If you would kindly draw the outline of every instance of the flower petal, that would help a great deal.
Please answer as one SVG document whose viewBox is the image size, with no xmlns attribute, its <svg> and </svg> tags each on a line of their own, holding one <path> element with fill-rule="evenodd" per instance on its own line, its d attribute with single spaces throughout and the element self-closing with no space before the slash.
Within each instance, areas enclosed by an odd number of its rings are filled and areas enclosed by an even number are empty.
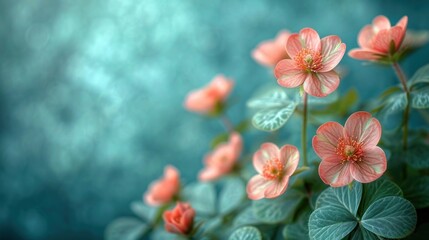
<svg viewBox="0 0 429 240">
<path fill-rule="evenodd" d="M 373 181 L 377 179 L 382 176 L 385 171 L 386 171 L 387 165 L 386 157 L 384 152 L 381 148 L 376 146 L 368 149 L 364 149 L 363 157 L 362 161 L 352 164 L 351 169 L 351 174 L 354 179 L 362 183 L 368 183 Z"/>
<path fill-rule="evenodd" d="M 283 194 L 286 190 L 288 186 L 289 177 L 288 176 L 284 176 L 281 180 L 282 181 L 271 181 L 271 184 L 267 185 L 267 186 L 264 193 L 265 198 L 275 198 Z"/>
<path fill-rule="evenodd" d="M 348 52 L 348 55 L 353 58 L 361 60 L 375 61 L 386 55 L 386 53 L 382 53 L 374 50 L 368 49 L 352 49 L 352 50 Z"/>
<path fill-rule="evenodd" d="M 346 135 L 355 139 L 359 142 L 363 143 L 363 148 L 376 146 L 380 139 L 382 130 L 380 123 L 377 119 L 373 118 L 370 113 L 361 111 L 362 112 L 357 112 L 352 114 L 347 120 L 344 127 Z"/>
<path fill-rule="evenodd" d="M 211 82 L 207 88 L 208 88 L 211 93 L 215 92 L 218 99 L 217 98 L 218 101 L 223 100 L 228 96 L 232 89 L 234 85 L 234 82 L 231 80 L 222 75 L 217 75 Z"/>
<path fill-rule="evenodd" d="M 275 68 L 275 75 L 277 79 L 278 84 L 284 87 L 291 88 L 293 88 L 299 86 L 303 83 L 305 79 L 307 74 L 300 69 L 296 67 L 294 61 L 289 59 L 284 59 L 277 64 Z"/>
<path fill-rule="evenodd" d="M 398 49 L 401 45 L 406 35 L 407 25 L 408 21 L 408 17 L 406 16 L 405 16 L 401 18 L 396 25 L 396 26 L 401 27 L 400 37 L 399 38 L 395 40 L 396 48 Z"/>
<path fill-rule="evenodd" d="M 339 187 L 347 185 L 353 181 L 352 175 L 350 173 L 350 164 L 347 162 L 342 163 L 342 161 L 337 157 L 333 157 L 331 158 L 327 158 L 322 160 L 319 166 L 319 175 L 324 183 L 328 184 L 333 187 Z"/>
<path fill-rule="evenodd" d="M 326 72 L 331 70 L 335 67 L 336 67 L 343 57 L 346 49 L 346 45 L 340 41 L 342 40 L 337 36 L 328 36 L 321 39 L 321 53 L 323 58 L 322 61 L 322 68 L 318 71 L 321 72 Z"/>
<path fill-rule="evenodd" d="M 376 33 L 384 29 L 389 29 L 391 26 L 389 19 L 382 15 L 379 15 L 373 19 L 373 25 L 375 33 Z"/>
<path fill-rule="evenodd" d="M 302 47 L 310 49 L 315 51 L 319 51 L 321 46 L 320 42 L 320 38 L 318 34 L 314 29 L 310 28 L 303 28 L 299 33 L 300 38 L 303 44 L 303 46 Z"/>
<path fill-rule="evenodd" d="M 313 138 L 312 142 L 313 148 L 316 153 L 321 159 L 330 158 L 336 156 L 336 149 L 338 145 L 338 140 L 344 137 L 344 130 L 343 126 L 336 122 L 328 122 L 323 124 L 317 129 L 316 134 Z"/>
<path fill-rule="evenodd" d="M 269 181 L 260 175 L 255 175 L 257 176 L 253 176 L 249 181 L 246 188 L 247 193 L 249 198 L 253 200 L 256 200 L 264 198 L 264 193 L 266 189 L 269 185 L 273 184 L 273 181 Z"/>
<path fill-rule="evenodd" d="M 291 59 L 293 59 L 300 51 L 303 47 L 301 43 L 301 42 L 299 34 L 295 34 L 297 33 L 290 35 L 286 43 L 286 50 Z"/>
<path fill-rule="evenodd" d="M 382 30 L 375 36 L 373 44 L 374 50 L 385 53 L 387 53 L 390 51 L 390 47 L 392 40 L 395 44 L 395 50 L 398 49 L 402 41 L 404 34 L 402 27 L 396 26 L 390 29 L 386 29 Z"/>
<path fill-rule="evenodd" d="M 218 169 L 214 167 L 206 167 L 200 171 L 198 177 L 199 180 L 202 181 L 211 181 L 217 179 L 223 175 L 223 173 Z"/>
<path fill-rule="evenodd" d="M 164 169 L 164 178 L 171 180 L 175 180 L 179 178 L 179 173 L 177 169 L 171 165 L 167 165 Z"/>
<path fill-rule="evenodd" d="M 285 171 L 284 175 L 287 176 L 291 176 L 295 171 L 298 165 L 299 161 L 299 152 L 297 148 L 295 146 L 286 144 L 280 150 L 280 159 L 284 164 L 285 162 L 285 167 L 284 171 Z"/>
<path fill-rule="evenodd" d="M 209 112 L 213 110 L 215 106 L 217 101 L 213 98 L 209 96 L 207 90 L 205 89 L 201 89 L 190 92 L 187 96 L 184 105 L 187 110 L 200 113 L 205 113 Z"/>
<path fill-rule="evenodd" d="M 243 143 L 242 138 L 240 134 L 236 132 L 232 132 L 234 133 L 231 133 L 230 138 L 228 144 L 232 150 L 233 156 L 234 154 L 233 158 L 236 159 L 240 156 L 242 149 L 242 147 Z"/>
<path fill-rule="evenodd" d="M 306 92 L 313 96 L 320 97 L 324 97 L 336 90 L 340 82 L 339 75 L 333 70 L 332 70 L 328 72 L 308 74 L 306 79 L 303 84 L 305 92 Z"/>
<path fill-rule="evenodd" d="M 359 32 L 358 37 L 358 43 L 360 47 L 365 48 L 372 48 L 372 40 L 375 35 L 374 30 L 372 25 L 367 25 Z"/>
<path fill-rule="evenodd" d="M 262 173 L 263 171 L 263 167 L 267 161 L 268 161 L 274 158 L 278 158 L 279 156 L 280 151 L 276 145 L 272 143 L 267 142 L 267 143 L 262 144 L 260 148 L 253 156 L 253 164 L 258 173 Z"/>
</svg>

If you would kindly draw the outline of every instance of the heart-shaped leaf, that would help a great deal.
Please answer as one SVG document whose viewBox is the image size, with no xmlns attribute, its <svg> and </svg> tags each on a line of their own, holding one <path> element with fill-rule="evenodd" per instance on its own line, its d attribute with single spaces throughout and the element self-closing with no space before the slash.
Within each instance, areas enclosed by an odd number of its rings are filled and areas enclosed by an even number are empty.
<svg viewBox="0 0 429 240">
<path fill-rule="evenodd" d="M 231 178 L 226 180 L 224 186 L 220 193 L 219 202 L 219 212 L 222 214 L 227 214 L 236 208 L 240 205 L 246 193 L 244 184 L 243 183 L 240 179 L 236 178 Z"/>
<path fill-rule="evenodd" d="M 414 206 L 408 201 L 400 197 L 390 196 L 379 199 L 372 204 L 363 215 L 361 223 L 364 228 L 379 236 L 389 238 L 403 238 L 412 233 L 416 225 L 417 220 L 417 216 Z"/>
<path fill-rule="evenodd" d="M 283 89 L 279 88 L 275 88 L 258 97 L 250 99 L 247 103 L 247 106 L 250 108 L 260 109 L 275 108 L 282 107 L 288 105 L 291 101 Z"/>
<path fill-rule="evenodd" d="M 375 181 L 367 184 L 363 184 L 363 195 L 361 204 L 361 208 L 362 213 L 367 210 L 367 209 L 372 203 L 381 198 L 388 196 L 403 196 L 402 191 L 396 184 L 388 180 L 384 179 L 379 179 Z"/>
<path fill-rule="evenodd" d="M 358 182 L 354 182 L 352 187 L 347 186 L 336 188 L 331 187 L 323 191 L 318 198 L 316 204 L 316 209 L 321 207 L 328 206 L 343 208 L 347 209 L 352 215 L 352 216 L 356 216 L 357 210 L 358 210 L 362 195 L 362 184 Z"/>
<path fill-rule="evenodd" d="M 384 101 L 384 105 L 380 113 L 382 115 L 385 117 L 402 111 L 406 108 L 408 101 L 404 92 L 397 92 L 399 93 L 395 93 L 390 96 Z"/>
<path fill-rule="evenodd" d="M 310 211 L 306 211 L 302 213 L 301 212 L 300 216 L 295 223 L 291 224 L 287 224 L 283 230 L 283 235 L 284 239 L 293 240 L 305 240 L 309 239 L 309 235 L 308 224 L 310 215 Z"/>
<path fill-rule="evenodd" d="M 262 236 L 259 230 L 255 227 L 249 226 L 244 226 L 246 227 L 242 227 L 234 231 L 229 238 L 229 240 L 262 240 Z"/>
<path fill-rule="evenodd" d="M 281 107 L 269 108 L 258 111 L 252 118 L 252 123 L 255 128 L 266 131 L 274 131 L 278 129 L 284 125 L 293 114 L 296 107 L 296 104 L 292 102 L 288 102 L 288 104 Z"/>
<path fill-rule="evenodd" d="M 183 191 L 183 195 L 184 199 L 190 203 L 197 213 L 204 215 L 208 215 L 208 216 L 216 214 L 216 193 L 214 187 L 211 183 L 196 183 L 187 186 Z"/>
<path fill-rule="evenodd" d="M 352 232 L 351 236 L 351 240 L 379 240 L 379 237 L 371 232 L 370 232 L 364 228 L 359 226 Z"/>
<path fill-rule="evenodd" d="M 429 108 L 429 87 L 425 87 L 411 92 L 410 95 L 410 99 L 411 107 L 418 109 L 425 109 Z"/>
<path fill-rule="evenodd" d="M 356 227 L 357 223 L 355 218 L 347 209 L 331 206 L 327 206 L 316 209 L 310 216 L 309 223 L 309 233 L 310 239 L 318 240 L 322 240 L 341 239 L 346 236 Z"/>
</svg>

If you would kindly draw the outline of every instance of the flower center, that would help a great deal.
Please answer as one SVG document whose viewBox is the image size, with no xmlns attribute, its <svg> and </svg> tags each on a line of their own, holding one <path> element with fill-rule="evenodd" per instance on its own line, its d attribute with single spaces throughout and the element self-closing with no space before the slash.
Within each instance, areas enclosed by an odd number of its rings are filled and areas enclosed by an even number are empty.
<svg viewBox="0 0 429 240">
<path fill-rule="evenodd" d="M 278 159 L 272 159 L 268 161 L 267 161 L 264 166 L 263 169 L 262 176 L 268 180 L 273 180 L 282 178 L 282 177 L 284 173 L 284 164 Z"/>
<path fill-rule="evenodd" d="M 336 150 L 336 154 L 342 159 L 342 164 L 346 161 L 352 162 L 353 163 L 358 161 L 358 162 L 362 161 L 363 157 L 363 152 L 362 143 L 357 141 L 357 140 L 351 138 L 347 139 L 341 138 L 338 143 Z"/>
<path fill-rule="evenodd" d="M 300 51 L 294 58 L 294 60 L 296 64 L 300 69 L 308 71 L 312 71 L 314 72 L 319 70 L 322 66 L 322 58 L 320 53 L 307 48 L 304 48 L 300 50 Z"/>
</svg>

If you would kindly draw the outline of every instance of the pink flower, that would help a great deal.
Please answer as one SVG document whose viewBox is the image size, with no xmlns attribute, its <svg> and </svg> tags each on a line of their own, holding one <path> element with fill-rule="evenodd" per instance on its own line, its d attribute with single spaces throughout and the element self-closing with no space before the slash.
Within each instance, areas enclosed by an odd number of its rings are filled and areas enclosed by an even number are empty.
<svg viewBox="0 0 429 240">
<path fill-rule="evenodd" d="M 287 188 L 290 176 L 295 172 L 299 162 L 299 151 L 295 146 L 289 145 L 285 145 L 279 150 L 275 144 L 269 143 L 264 143 L 258 151 L 253 155 L 253 164 L 258 173 L 258 175 L 252 177 L 249 181 L 247 187 L 247 192 L 249 199 L 256 200 L 264 198 L 276 198 L 285 192 Z"/>
<path fill-rule="evenodd" d="M 376 61 L 386 57 L 390 57 L 394 55 L 400 48 L 406 33 L 408 19 L 405 15 L 396 25 L 392 27 L 389 20 L 384 16 L 380 15 L 373 19 L 372 25 L 366 25 L 360 32 L 358 38 L 359 49 L 352 49 L 349 53 L 350 57 L 362 60 Z"/>
<path fill-rule="evenodd" d="M 238 133 L 234 132 L 231 135 L 228 143 L 223 143 L 217 146 L 215 150 L 207 155 L 206 155 L 204 160 L 205 164 L 205 169 L 201 170 L 198 177 L 202 181 L 209 181 L 217 179 L 224 175 L 228 174 L 233 168 L 241 153 L 242 147 L 242 138 Z"/>
<path fill-rule="evenodd" d="M 363 183 L 369 183 L 379 178 L 385 172 L 387 165 L 385 153 L 380 147 L 376 146 L 380 139 L 382 130 L 379 121 L 371 116 L 369 112 L 356 112 L 350 116 L 346 122 L 344 127 L 336 122 L 328 122 L 320 126 L 316 133 L 317 135 L 313 137 L 312 144 L 316 153 L 322 160 L 319 166 L 319 174 L 322 180 L 333 187 L 339 187 L 347 185 L 354 180 Z"/>
<path fill-rule="evenodd" d="M 280 61 L 276 66 L 274 71 L 279 85 L 288 88 L 293 88 L 303 85 L 304 91 L 311 95 L 318 97 L 324 97 L 336 90 L 340 82 L 339 75 L 333 69 L 341 60 L 345 52 L 346 46 L 338 36 L 328 36 L 321 39 L 316 31 L 310 28 L 304 28 L 297 34 L 292 34 L 289 38 L 286 44 L 286 50 L 291 59 L 285 59 Z"/>
<path fill-rule="evenodd" d="M 286 43 L 290 35 L 290 31 L 282 31 L 278 33 L 278 34 L 275 40 L 271 40 L 265 41 L 259 44 L 252 52 L 252 56 L 259 64 L 271 67 L 276 65 L 280 60 L 284 59 L 289 58 L 285 48 Z"/>
<path fill-rule="evenodd" d="M 227 78 L 222 75 L 217 75 L 207 86 L 201 89 L 195 90 L 189 93 L 186 98 L 185 103 L 185 108 L 191 111 L 203 114 L 216 113 L 218 106 L 223 103 L 230 93 L 233 87 L 234 83 L 233 81 Z"/>
<path fill-rule="evenodd" d="M 164 174 L 163 178 L 153 182 L 150 186 L 148 191 L 144 194 L 144 201 L 149 205 L 153 206 L 157 206 L 165 204 L 170 202 L 180 189 L 180 178 L 178 170 L 169 164 L 164 170 Z"/>
<path fill-rule="evenodd" d="M 175 208 L 171 210 L 166 210 L 163 214 L 163 218 L 165 223 L 165 227 L 166 231 L 173 233 L 185 235 L 189 234 L 192 231 L 195 214 L 195 210 L 187 203 L 181 202 L 177 202 Z"/>
</svg>

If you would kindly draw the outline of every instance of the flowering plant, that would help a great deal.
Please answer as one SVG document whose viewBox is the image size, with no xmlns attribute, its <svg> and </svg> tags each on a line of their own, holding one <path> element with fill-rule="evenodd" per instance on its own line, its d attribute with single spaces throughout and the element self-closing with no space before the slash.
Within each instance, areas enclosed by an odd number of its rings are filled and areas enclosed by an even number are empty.
<svg viewBox="0 0 429 240">
<path fill-rule="evenodd" d="M 378 16 L 358 34 L 359 49 L 349 51 L 348 56 L 376 64 L 391 65 L 400 83 L 356 107 L 357 93 L 354 89 L 340 95 L 338 87 L 343 80 L 348 81 L 337 69 L 346 51 L 346 45 L 339 36 L 332 35 L 321 38 L 316 30 L 307 27 L 294 34 L 282 29 L 275 40 L 267 40 L 257 46 L 251 55 L 260 64 L 271 69 L 273 86 L 248 101 L 247 105 L 253 113 L 251 120 L 244 120 L 236 125 L 227 117 L 228 97 L 233 91 L 234 81 L 219 74 L 204 88 L 190 92 L 183 103 L 187 110 L 220 120 L 225 126 L 226 132 L 215 138 L 211 145 L 213 149 L 203 158 L 204 167 L 197 175 L 198 183 L 181 184 L 179 170 L 172 166 L 166 166 L 163 177 L 152 183 L 144 194 L 143 200 L 133 203 L 131 208 L 139 218 L 120 218 L 111 223 L 106 230 L 107 239 L 260 239 L 391 239 L 423 236 L 429 222 L 423 218 L 424 209 L 429 207 L 429 138 L 427 121 L 424 129 L 414 129 L 409 117 L 427 117 L 425 110 L 429 108 L 429 65 L 421 67 L 411 79 L 407 78 L 399 63 L 409 52 L 423 45 L 428 39 L 416 39 L 415 34 L 407 30 L 408 17 L 404 17 L 393 27 L 385 16 Z M 271 132 L 267 139 L 257 140 L 258 146 L 247 144 L 250 121 L 257 130 Z M 288 136 L 279 135 L 280 129 L 287 129 Z M 300 134 L 301 144 L 295 144 L 296 136 Z"/>
</svg>

